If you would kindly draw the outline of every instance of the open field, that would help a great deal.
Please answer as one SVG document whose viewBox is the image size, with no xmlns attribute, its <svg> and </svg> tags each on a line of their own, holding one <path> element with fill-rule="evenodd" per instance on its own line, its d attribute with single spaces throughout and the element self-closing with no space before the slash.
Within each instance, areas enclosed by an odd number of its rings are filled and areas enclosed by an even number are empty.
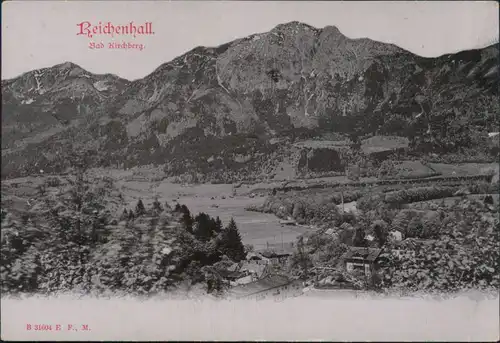
<svg viewBox="0 0 500 343">
<path fill-rule="evenodd" d="M 481 175 L 486 174 L 489 172 L 494 172 L 498 173 L 499 169 L 499 163 L 468 163 L 453 165 L 454 164 L 436 163 L 428 163 L 429 167 L 432 168 L 435 172 L 439 173 L 444 176 L 462 176 Z"/>
<path fill-rule="evenodd" d="M 265 197 L 253 197 L 242 195 L 232 195 L 233 185 L 221 184 L 216 185 L 208 184 L 192 186 L 184 186 L 167 182 L 161 182 L 153 184 L 147 182 L 129 181 L 116 181 L 124 194 L 126 203 L 132 208 L 140 197 L 146 205 L 153 201 L 156 196 L 162 204 L 167 201 L 171 204 L 179 203 L 187 206 L 193 214 L 204 212 L 214 217 L 219 216 L 225 224 L 233 217 L 238 225 L 244 244 L 253 244 L 256 249 L 265 247 L 267 242 L 271 244 L 293 242 L 301 234 L 309 230 L 308 227 L 296 226 L 282 226 L 277 217 L 271 214 L 260 213 L 244 210 L 250 205 L 258 206 L 264 202 Z"/>
<path fill-rule="evenodd" d="M 408 147 L 409 142 L 407 138 L 403 137 L 393 136 L 374 136 L 370 138 L 363 141 L 361 149 L 367 154 L 372 153 L 404 148 Z"/>
<path fill-rule="evenodd" d="M 235 219 L 242 237 L 243 243 L 254 245 L 255 249 L 263 249 L 268 245 L 278 245 L 294 242 L 299 235 L 312 229 L 304 226 L 284 226 L 279 223 L 279 219 L 275 215 L 249 211 L 245 209 L 252 205 L 257 206 L 263 204 L 265 196 L 252 196 L 250 187 L 236 188 L 230 184 L 181 185 L 172 183 L 166 180 L 154 182 L 131 178 L 129 173 L 116 172 L 111 170 L 92 170 L 93 177 L 111 177 L 115 182 L 115 186 L 123 196 L 123 200 L 116 201 L 111 211 L 121 213 L 123 208 L 134 209 L 138 200 L 142 199 L 146 206 L 150 205 L 156 198 L 162 203 L 168 202 L 173 207 L 176 202 L 186 205 L 194 216 L 201 211 L 214 217 L 219 216 L 224 223 L 228 223 L 231 217 Z M 27 211 L 30 207 L 30 199 L 37 196 L 37 186 L 44 183 L 47 177 L 35 176 L 21 179 L 11 179 L 2 182 L 2 202 L 5 206 L 18 211 Z M 48 191 L 55 192 L 56 188 Z"/>
<path fill-rule="evenodd" d="M 405 160 L 407 161 L 399 161 L 391 164 L 388 171 L 387 169 L 385 170 L 389 173 L 383 178 L 399 178 L 403 179 L 414 178 L 424 178 L 428 177 L 439 176 L 440 174 L 428 166 L 419 161 Z"/>
<path fill-rule="evenodd" d="M 451 206 L 462 199 L 462 197 L 458 196 L 456 197 L 449 197 L 440 199 L 424 201 L 420 202 L 415 202 L 407 205 L 409 208 L 416 209 L 427 209 L 430 207 L 440 205 L 444 202 L 444 206 Z M 488 194 L 473 194 L 467 196 L 468 199 L 483 200 Z M 499 200 L 499 194 L 490 194 L 492 197 L 495 204 L 498 204 Z"/>
</svg>

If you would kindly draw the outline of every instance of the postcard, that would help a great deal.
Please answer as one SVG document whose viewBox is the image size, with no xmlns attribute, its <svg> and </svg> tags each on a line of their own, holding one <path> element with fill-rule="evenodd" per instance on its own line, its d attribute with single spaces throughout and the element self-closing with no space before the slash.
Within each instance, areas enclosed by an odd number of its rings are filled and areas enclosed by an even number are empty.
<svg viewBox="0 0 500 343">
<path fill-rule="evenodd" d="M 5 341 L 495 341 L 499 338 L 500 239 L 499 234 L 499 23 L 497 2 L 391 1 L 7 1 L 2 3 L 1 338 Z"/>
</svg>

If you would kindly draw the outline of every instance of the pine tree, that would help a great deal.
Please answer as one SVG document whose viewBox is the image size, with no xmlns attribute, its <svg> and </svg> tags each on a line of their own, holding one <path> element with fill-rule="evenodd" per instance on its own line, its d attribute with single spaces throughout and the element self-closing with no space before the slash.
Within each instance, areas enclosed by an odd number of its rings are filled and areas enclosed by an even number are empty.
<svg viewBox="0 0 500 343">
<path fill-rule="evenodd" d="M 361 228 L 356 228 L 354 235 L 353 241 L 353 245 L 357 247 L 361 247 L 366 246 L 365 234 L 363 229 Z"/>
<path fill-rule="evenodd" d="M 195 218 L 194 220 L 196 225 L 194 232 L 195 235 L 201 240 L 206 241 L 210 239 L 213 235 L 213 231 L 215 224 L 211 218 L 210 217 L 210 216 L 204 213 L 199 213 Z"/>
<path fill-rule="evenodd" d="M 127 220 L 129 215 L 129 214 L 127 210 L 128 209 L 124 209 L 122 215 L 120 216 L 120 220 Z"/>
<path fill-rule="evenodd" d="M 297 243 L 297 249 L 296 253 L 292 256 L 292 266 L 298 266 L 301 270 L 304 276 L 308 276 L 309 267 L 311 266 L 312 262 L 310 256 L 306 253 L 304 244 L 303 237 L 300 237 Z"/>
<path fill-rule="evenodd" d="M 138 203 L 137 203 L 135 211 L 137 216 L 141 216 L 145 214 L 145 207 L 142 201 L 142 199 L 139 199 Z"/>
<path fill-rule="evenodd" d="M 237 226 L 233 218 L 232 217 L 227 227 L 222 231 L 219 249 L 223 255 L 224 254 L 233 260 L 238 262 L 244 259 L 245 255 L 244 246 L 241 239 Z"/>
<path fill-rule="evenodd" d="M 379 247 L 383 247 L 387 240 L 387 228 L 388 226 L 386 222 L 382 220 L 376 220 L 372 225 L 374 234 L 377 240 Z"/>
<path fill-rule="evenodd" d="M 220 233 L 222 231 L 223 227 L 223 225 L 221 220 L 218 215 L 215 221 L 215 225 L 214 229 L 215 233 Z"/>
<path fill-rule="evenodd" d="M 189 210 L 186 205 L 182 205 L 181 207 L 179 204 L 179 210 L 183 215 L 181 221 L 184 226 L 188 232 L 192 232 L 193 230 L 193 219 Z"/>
<path fill-rule="evenodd" d="M 153 205 L 153 210 L 158 212 L 159 213 L 163 211 L 162 205 L 161 204 L 156 197 L 155 199 L 152 205 Z"/>
<path fill-rule="evenodd" d="M 135 219 L 135 215 L 133 211 L 131 210 L 129 210 L 128 217 L 129 220 L 133 220 Z"/>
<path fill-rule="evenodd" d="M 182 212 L 181 205 L 178 203 L 176 203 L 174 210 L 176 212 L 182 213 L 180 212 Z"/>
</svg>

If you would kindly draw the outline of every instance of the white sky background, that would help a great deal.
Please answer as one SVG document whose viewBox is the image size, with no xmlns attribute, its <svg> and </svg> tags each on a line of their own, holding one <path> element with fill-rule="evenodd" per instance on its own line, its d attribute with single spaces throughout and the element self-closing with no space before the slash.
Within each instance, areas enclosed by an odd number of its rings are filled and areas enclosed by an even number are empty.
<svg viewBox="0 0 500 343">
<path fill-rule="evenodd" d="M 28 71 L 70 61 L 93 73 L 112 73 L 130 80 L 144 77 L 159 66 L 197 46 L 216 46 L 251 34 L 268 31 L 279 24 L 294 21 L 300 21 L 319 28 L 329 25 L 337 26 L 342 33 L 351 38 L 365 37 L 384 42 L 392 43 L 422 56 L 436 56 L 457 51 L 483 47 L 499 41 L 498 4 L 494 1 L 463 1 L 368 2 L 258 1 L 150 1 L 109 1 L 105 2 L 83 1 L 11 1 L 2 3 L 2 79 L 12 78 Z M 83 21 L 89 21 L 94 23 L 111 21 L 115 25 L 153 21 L 154 36 L 118 37 L 118 41 L 127 41 L 145 44 L 145 50 L 92 50 L 88 48 L 89 38 L 77 35 L 77 24 Z M 102 36 L 93 40 L 108 42 L 109 38 Z"/>
</svg>

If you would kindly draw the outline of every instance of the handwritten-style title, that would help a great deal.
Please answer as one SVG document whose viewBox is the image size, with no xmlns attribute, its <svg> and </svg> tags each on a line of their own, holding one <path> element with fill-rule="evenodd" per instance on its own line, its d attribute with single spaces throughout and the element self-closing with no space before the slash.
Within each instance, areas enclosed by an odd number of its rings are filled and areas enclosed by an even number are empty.
<svg viewBox="0 0 500 343">
<path fill-rule="evenodd" d="M 114 25 L 110 22 L 104 23 L 100 22 L 95 25 L 88 21 L 85 21 L 78 24 L 77 25 L 78 28 L 77 35 L 84 35 L 91 38 L 97 35 L 107 35 L 113 37 L 116 35 L 126 35 L 136 37 L 139 35 L 154 35 L 152 27 L 152 22 L 148 22 L 138 25 L 133 22 L 131 22 L 125 25 Z"/>
</svg>

